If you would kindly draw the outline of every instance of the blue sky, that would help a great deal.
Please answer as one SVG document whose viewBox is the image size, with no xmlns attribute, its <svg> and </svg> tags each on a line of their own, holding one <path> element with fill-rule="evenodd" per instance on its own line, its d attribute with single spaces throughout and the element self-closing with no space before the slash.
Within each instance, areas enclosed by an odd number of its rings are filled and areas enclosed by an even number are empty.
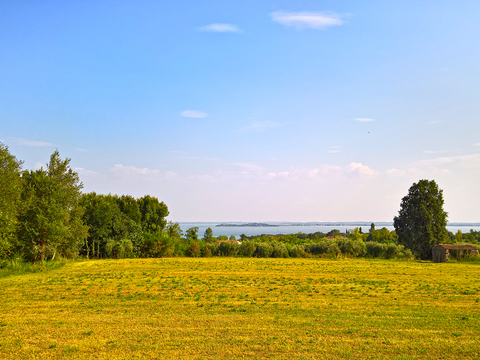
<svg viewBox="0 0 480 360">
<path fill-rule="evenodd" d="M 62 157 L 70 157 L 84 184 L 84 191 L 156 196 L 167 204 L 173 221 L 391 221 L 398 211 L 400 202 L 414 181 L 433 178 L 444 191 L 445 207 L 451 221 L 480 221 L 480 66 L 480 2 L 476 1 L 211 1 L 0 1 L 0 138 L 29 170 L 46 164 L 50 155 L 57 147 Z"/>
</svg>

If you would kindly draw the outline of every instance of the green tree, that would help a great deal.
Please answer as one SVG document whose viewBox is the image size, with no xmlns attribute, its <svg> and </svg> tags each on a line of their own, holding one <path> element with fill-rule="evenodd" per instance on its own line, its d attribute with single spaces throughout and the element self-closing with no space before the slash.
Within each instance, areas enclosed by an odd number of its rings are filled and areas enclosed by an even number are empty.
<svg viewBox="0 0 480 360">
<path fill-rule="evenodd" d="M 211 228 L 209 227 L 205 230 L 204 234 L 204 238 L 203 236 L 204 241 L 211 241 L 213 237 L 213 232 Z"/>
<path fill-rule="evenodd" d="M 22 182 L 20 174 L 22 165 L 22 162 L 16 159 L 9 151 L 7 146 L 0 142 L 0 229 L 0 259 L 9 255 L 14 244 L 15 240 L 15 231 L 17 223 L 17 217 L 19 209 L 19 203 L 22 190 Z"/>
<path fill-rule="evenodd" d="M 82 222 L 83 209 L 80 205 L 82 183 L 79 181 L 78 174 L 69 167 L 70 159 L 61 160 L 57 149 L 51 156 L 47 168 L 34 171 L 23 171 L 22 178 L 24 186 L 21 197 L 22 203 L 19 218 L 18 237 L 20 249 L 24 255 L 34 261 L 41 259 L 54 258 L 57 253 L 67 256 L 77 252 L 81 244 L 87 236 L 88 227 Z"/>
<path fill-rule="evenodd" d="M 142 214 L 140 211 L 139 205 L 136 199 L 128 195 L 124 195 L 116 199 L 119 206 L 121 212 L 126 215 L 126 216 L 137 224 L 141 225 Z"/>
<path fill-rule="evenodd" d="M 126 213 L 121 211 L 122 203 L 133 204 L 128 197 L 124 197 L 120 198 L 115 195 L 105 195 L 92 193 L 82 195 L 81 203 L 84 208 L 83 220 L 89 227 L 89 233 L 87 238 L 83 245 L 83 253 L 88 257 L 92 256 L 96 257 L 111 256 L 118 257 L 121 252 L 116 250 L 123 248 L 125 249 L 125 256 L 135 255 L 141 257 L 144 240 L 140 225 L 132 219 L 132 213 L 135 214 L 135 208 L 131 206 L 122 206 Z M 132 246 L 132 252 L 129 251 L 130 245 L 127 244 L 127 239 Z M 123 203 L 122 199 L 128 199 Z M 107 249 L 107 243 L 111 241 Z"/>
<path fill-rule="evenodd" d="M 443 191 L 439 188 L 435 181 L 421 180 L 417 183 L 415 183 L 410 187 L 408 195 L 402 199 L 399 214 L 394 219 L 394 223 L 395 231 L 398 236 L 398 243 L 403 245 L 422 259 L 427 259 L 431 258 L 432 248 L 445 240 L 447 236 L 447 214 L 443 209 L 444 202 L 443 197 Z"/>
<path fill-rule="evenodd" d="M 198 232 L 199 228 L 197 227 L 192 227 L 188 229 L 187 229 L 185 234 L 185 238 L 190 241 L 197 241 L 198 239 Z"/>
<path fill-rule="evenodd" d="M 137 200 L 141 214 L 141 220 L 142 228 L 144 232 L 158 232 L 162 231 L 165 227 L 167 223 L 165 218 L 169 213 L 168 208 L 163 202 L 159 202 L 158 198 L 147 195 Z"/>
<path fill-rule="evenodd" d="M 175 241 L 179 241 L 180 240 L 183 233 L 183 232 L 179 224 L 175 222 L 169 221 L 167 226 L 166 227 L 166 232 L 169 238 Z"/>
</svg>

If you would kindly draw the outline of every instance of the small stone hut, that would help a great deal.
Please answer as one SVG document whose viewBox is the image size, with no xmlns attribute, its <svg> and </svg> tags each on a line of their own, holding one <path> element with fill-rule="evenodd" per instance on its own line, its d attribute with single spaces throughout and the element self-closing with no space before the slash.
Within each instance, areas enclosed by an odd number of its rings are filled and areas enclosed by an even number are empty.
<svg viewBox="0 0 480 360">
<path fill-rule="evenodd" d="M 439 244 L 432 249 L 433 257 L 432 261 L 436 263 L 445 262 L 451 257 L 452 253 L 454 253 L 463 256 L 468 254 L 473 256 L 478 255 L 478 249 L 471 245 L 463 245 L 443 244 Z"/>
</svg>

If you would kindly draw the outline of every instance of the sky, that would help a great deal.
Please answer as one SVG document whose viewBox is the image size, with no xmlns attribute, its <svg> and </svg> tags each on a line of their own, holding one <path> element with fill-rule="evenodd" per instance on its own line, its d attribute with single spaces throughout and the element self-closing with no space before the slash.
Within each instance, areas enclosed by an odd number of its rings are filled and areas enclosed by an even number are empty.
<svg viewBox="0 0 480 360">
<path fill-rule="evenodd" d="M 0 139 L 23 164 L 24 169 L 36 169 L 48 163 L 49 157 L 57 148 L 62 158 L 71 158 L 71 166 L 79 175 L 86 192 L 155 196 L 168 205 L 171 221 L 392 221 L 411 185 L 422 179 L 435 180 L 442 190 L 450 222 L 480 222 L 480 39 L 480 1 L 340 0 L 332 1 L 282 0 L 108 1 L 0 1 Z"/>
</svg>

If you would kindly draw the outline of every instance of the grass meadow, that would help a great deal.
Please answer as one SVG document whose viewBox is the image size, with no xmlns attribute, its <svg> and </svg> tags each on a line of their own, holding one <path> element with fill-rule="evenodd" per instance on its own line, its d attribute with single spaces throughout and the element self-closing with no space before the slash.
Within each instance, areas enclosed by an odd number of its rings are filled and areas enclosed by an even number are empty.
<svg viewBox="0 0 480 360">
<path fill-rule="evenodd" d="M 331 260 L 321 259 L 192 258 L 161 258 L 69 262 L 62 268 L 46 272 L 5 277 L 0 279 L 0 359 L 155 359 L 232 359 L 320 359 L 344 358 L 397 359 L 480 359 L 480 265 L 465 263 L 434 264 L 429 262 L 352 259 Z"/>
</svg>

